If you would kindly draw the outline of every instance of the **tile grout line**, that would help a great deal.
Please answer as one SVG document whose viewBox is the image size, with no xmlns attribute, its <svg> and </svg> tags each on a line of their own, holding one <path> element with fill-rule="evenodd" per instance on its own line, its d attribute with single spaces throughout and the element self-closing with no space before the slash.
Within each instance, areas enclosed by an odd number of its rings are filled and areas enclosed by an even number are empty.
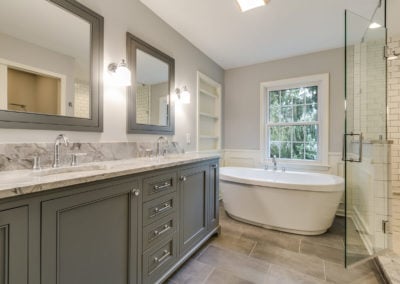
<svg viewBox="0 0 400 284">
<path fill-rule="evenodd" d="M 298 253 L 301 254 L 301 249 L 302 239 L 300 239 L 299 244 L 299 248 Z"/>
<path fill-rule="evenodd" d="M 200 255 L 197 255 L 194 259 L 198 261 L 198 260 L 205 252 L 209 247 L 211 244 L 207 244 L 204 248 L 199 254 Z"/>
<path fill-rule="evenodd" d="M 268 276 L 270 272 L 272 264 L 268 264 L 268 269 L 265 276 L 264 281 L 265 284 L 267 284 Z"/>
<path fill-rule="evenodd" d="M 253 252 L 258 242 L 256 240 L 253 246 L 248 255 L 248 257 L 251 257 L 251 255 Z"/>
<path fill-rule="evenodd" d="M 205 284 L 211 275 L 215 270 L 215 268 L 212 268 L 208 275 L 207 276 L 201 284 Z"/>
</svg>

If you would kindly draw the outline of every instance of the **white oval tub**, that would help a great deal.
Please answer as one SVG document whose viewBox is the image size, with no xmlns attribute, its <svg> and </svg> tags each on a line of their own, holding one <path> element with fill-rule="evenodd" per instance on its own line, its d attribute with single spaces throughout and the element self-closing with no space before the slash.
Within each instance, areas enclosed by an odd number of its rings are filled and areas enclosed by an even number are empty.
<svg viewBox="0 0 400 284">
<path fill-rule="evenodd" d="M 326 232 L 331 226 L 342 195 L 344 191 L 344 179 L 338 176 L 314 173 L 281 171 L 275 171 L 252 168 L 230 167 L 222 167 L 220 171 L 220 188 L 226 212 L 232 217 L 241 221 L 268 228 L 303 235 L 317 235 Z"/>
</svg>

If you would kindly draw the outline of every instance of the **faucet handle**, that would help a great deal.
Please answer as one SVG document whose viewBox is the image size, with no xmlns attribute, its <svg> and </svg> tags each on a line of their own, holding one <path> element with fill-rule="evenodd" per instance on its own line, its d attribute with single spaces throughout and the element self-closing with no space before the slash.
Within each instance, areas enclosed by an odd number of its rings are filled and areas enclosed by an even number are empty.
<svg viewBox="0 0 400 284">
<path fill-rule="evenodd" d="M 40 156 L 34 156 L 33 159 L 33 165 L 32 169 L 35 170 L 41 170 L 40 160 Z"/>
<path fill-rule="evenodd" d="M 88 153 L 72 153 L 71 156 L 71 166 L 77 166 L 78 164 L 78 162 L 77 157 L 84 156 L 88 155 L 86 154 Z"/>
</svg>

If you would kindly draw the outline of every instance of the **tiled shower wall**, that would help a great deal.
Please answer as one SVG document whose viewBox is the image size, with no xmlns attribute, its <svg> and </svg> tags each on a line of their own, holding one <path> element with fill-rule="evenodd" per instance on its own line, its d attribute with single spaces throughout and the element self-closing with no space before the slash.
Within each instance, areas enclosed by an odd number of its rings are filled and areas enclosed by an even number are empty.
<svg viewBox="0 0 400 284">
<path fill-rule="evenodd" d="M 88 84 L 87 83 L 75 82 L 74 86 L 75 90 L 74 95 L 75 93 L 74 100 L 74 115 L 75 117 L 86 118 L 90 118 L 90 97 L 89 99 L 90 88 Z"/>
<path fill-rule="evenodd" d="M 138 85 L 136 91 L 136 119 L 139 123 L 143 123 L 146 124 L 150 122 L 150 95 L 151 91 L 150 89 L 150 85 Z"/>
<path fill-rule="evenodd" d="M 390 168 L 388 150 L 392 146 L 386 143 L 386 124 L 385 75 L 386 61 L 383 56 L 383 48 L 386 39 L 369 39 L 365 35 L 365 40 L 357 45 L 347 47 L 347 62 L 346 69 L 347 83 L 346 96 L 347 104 L 347 132 L 362 133 L 364 138 L 362 159 L 362 163 L 348 163 L 347 195 L 348 209 L 359 231 L 365 245 L 371 253 L 376 249 L 384 248 L 388 245 L 382 227 L 382 222 L 387 220 L 387 189 L 390 179 L 388 172 Z M 358 159 L 359 145 L 358 137 L 354 137 L 347 143 L 348 154 L 351 158 Z"/>
<path fill-rule="evenodd" d="M 389 197 L 390 197 L 391 217 L 392 245 L 395 252 L 400 253 L 400 59 L 388 60 L 387 89 L 388 87 L 388 139 L 393 141 L 392 149 L 391 153 L 392 167 L 391 177 L 392 181 L 391 191 Z M 396 52 L 400 52 L 400 36 L 396 37 L 388 37 L 388 44 L 389 50 L 395 50 Z"/>
<path fill-rule="evenodd" d="M 354 124 L 353 129 L 355 133 L 362 132 L 365 140 L 377 140 L 385 138 L 386 122 L 386 102 L 384 98 L 385 94 L 385 70 L 386 66 L 383 57 L 384 38 L 380 40 L 366 41 L 360 44 L 355 45 L 353 50 L 349 49 L 348 58 L 350 65 L 347 66 L 348 74 L 347 99 L 353 97 L 354 102 L 347 103 L 354 108 L 348 108 L 348 115 Z M 351 125 L 348 121 L 349 129 L 351 129 Z"/>
</svg>

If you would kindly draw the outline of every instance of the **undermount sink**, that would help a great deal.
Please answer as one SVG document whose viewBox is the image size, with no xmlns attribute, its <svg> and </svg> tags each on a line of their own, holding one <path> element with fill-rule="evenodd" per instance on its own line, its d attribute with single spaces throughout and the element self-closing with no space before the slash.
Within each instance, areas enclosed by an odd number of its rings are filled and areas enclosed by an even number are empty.
<svg viewBox="0 0 400 284">
<path fill-rule="evenodd" d="M 91 171 L 104 170 L 108 168 L 104 165 L 78 165 L 80 166 L 75 166 L 55 168 L 48 168 L 37 171 L 32 172 L 32 176 L 48 176 L 52 175 L 68 173 L 83 172 Z"/>
<path fill-rule="evenodd" d="M 168 161 L 177 158 L 173 156 L 168 156 L 159 159 L 155 158 L 147 159 L 136 158 L 123 160 L 117 160 L 104 162 L 91 164 L 84 164 L 76 166 L 68 166 L 53 168 L 43 168 L 40 170 L 19 170 L 0 173 L 0 189 L 5 186 L 23 184 L 27 184 L 40 181 L 47 177 L 52 179 L 59 175 L 63 175 L 64 178 L 73 178 L 73 173 L 83 173 L 108 170 L 122 169 L 141 166 L 147 166 L 154 163 Z"/>
<path fill-rule="evenodd" d="M 29 173 L 25 172 L 24 174 L 19 174 L 21 173 L 15 174 L 1 174 L 0 177 L 0 185 L 14 184 L 17 183 L 24 183 L 29 182 L 33 180 L 33 178 Z"/>
<path fill-rule="evenodd" d="M 54 175 L 81 172 L 85 172 L 103 170 L 107 169 L 107 165 L 98 165 L 95 164 L 91 165 L 83 165 L 71 167 L 50 168 L 46 168 L 41 170 L 36 171 L 26 170 L 22 170 L 12 171 L 0 173 L 0 186 L 3 186 L 28 183 L 34 182 L 42 177 L 48 177 Z"/>
</svg>

